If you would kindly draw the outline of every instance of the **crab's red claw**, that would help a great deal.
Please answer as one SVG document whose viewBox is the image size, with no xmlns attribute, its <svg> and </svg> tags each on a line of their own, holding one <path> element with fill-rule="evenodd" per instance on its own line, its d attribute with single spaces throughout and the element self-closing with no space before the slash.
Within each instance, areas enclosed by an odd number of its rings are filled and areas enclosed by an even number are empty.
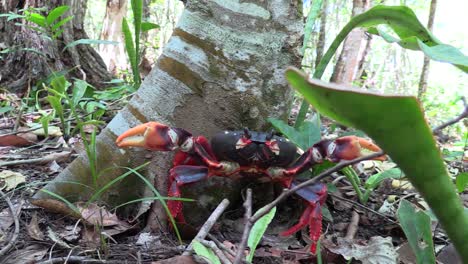
<svg viewBox="0 0 468 264">
<path fill-rule="evenodd" d="M 372 142 L 366 139 L 360 137 L 354 136 L 346 136 L 337 139 L 333 142 L 330 142 L 327 147 L 327 151 L 329 159 L 334 162 L 342 160 L 350 160 L 364 156 L 363 149 L 372 152 L 378 152 L 382 150 Z M 386 160 L 386 156 L 384 155 L 373 159 L 376 160 Z"/>
<path fill-rule="evenodd" d="M 128 130 L 117 138 L 116 142 L 119 147 L 141 147 L 152 150 L 163 151 L 170 151 L 176 148 L 188 138 L 191 134 L 182 129 L 172 128 L 157 122 L 147 122 L 149 123 L 142 124 Z"/>
</svg>

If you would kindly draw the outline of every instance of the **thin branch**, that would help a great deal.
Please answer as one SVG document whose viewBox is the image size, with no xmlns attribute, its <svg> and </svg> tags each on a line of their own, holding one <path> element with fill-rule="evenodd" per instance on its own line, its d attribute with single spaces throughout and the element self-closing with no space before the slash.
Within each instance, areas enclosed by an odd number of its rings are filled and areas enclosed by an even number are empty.
<svg viewBox="0 0 468 264">
<path fill-rule="evenodd" d="M 210 234 L 207 235 L 218 247 L 219 248 L 226 252 L 233 257 L 237 256 L 236 255 L 236 253 L 234 251 L 227 247 L 217 239 L 214 235 Z"/>
<path fill-rule="evenodd" d="M 371 159 L 379 157 L 385 154 L 381 151 L 372 154 L 355 159 L 348 161 L 342 161 L 335 165 L 335 166 L 324 171 L 315 177 L 304 182 L 291 189 L 285 190 L 273 201 L 265 206 L 258 210 L 256 214 L 249 219 L 249 221 L 251 224 L 255 223 L 259 219 L 270 211 L 270 210 L 289 196 L 293 194 L 297 191 L 307 186 L 315 184 L 321 180 L 329 175 L 342 169 L 350 165 L 352 165 L 362 161 Z"/>
<path fill-rule="evenodd" d="M 345 239 L 352 240 L 353 240 L 357 232 L 359 223 L 360 216 L 359 215 L 354 209 L 353 211 L 350 223 L 348 226 L 347 232 L 345 238 Z"/>
<path fill-rule="evenodd" d="M 249 189 L 247 189 L 247 194 L 246 199 L 244 203 L 245 211 L 245 224 L 241 242 L 237 251 L 236 257 L 234 261 L 234 264 L 238 264 L 242 263 L 242 258 L 243 260 L 245 248 L 247 244 L 249 234 L 252 227 L 255 222 L 249 220 L 252 218 L 252 191 L 249 187 Z"/>
<path fill-rule="evenodd" d="M 0 256 L 1 256 L 7 253 L 14 245 L 15 244 L 19 234 L 19 220 L 17 214 L 13 205 L 10 199 L 4 192 L 0 190 L 0 194 L 2 197 L 6 202 L 11 212 L 12 216 L 14 220 L 15 228 L 13 235 L 9 241 L 7 245 L 0 250 Z"/>
<path fill-rule="evenodd" d="M 194 240 L 204 240 L 207 235 L 213 226 L 217 221 L 218 219 L 228 206 L 230 202 L 229 201 L 228 199 L 223 199 L 223 200 L 217 207 L 210 216 L 201 228 L 200 230 L 192 241 Z M 192 254 L 192 242 L 187 246 L 187 247 L 183 253 L 182 255 L 187 256 Z"/>
<path fill-rule="evenodd" d="M 72 256 L 68 257 L 63 257 L 53 258 L 45 261 L 37 262 L 37 264 L 48 264 L 65 263 L 65 261 L 68 261 L 68 263 L 109 263 L 108 261 L 102 260 L 94 259 L 83 256 Z"/>
<path fill-rule="evenodd" d="M 432 130 L 433 134 L 437 134 L 438 133 L 443 129 L 458 122 L 467 117 L 468 117 L 468 105 L 464 96 L 460 99 L 463 101 L 464 105 L 464 111 L 459 115 L 455 118 L 448 121 L 436 127 Z"/>
<path fill-rule="evenodd" d="M 56 161 L 63 160 L 67 158 L 71 155 L 71 152 L 65 151 L 64 152 L 54 153 L 53 153 L 41 158 L 30 159 L 24 160 L 16 160 L 10 161 L 0 162 L 0 167 L 7 166 L 19 165 L 24 164 L 43 163 L 47 163 L 55 160 Z"/>
<path fill-rule="evenodd" d="M 212 249 L 216 255 L 220 260 L 222 264 L 232 264 L 232 263 L 227 257 L 224 253 L 213 241 L 202 240 L 198 241 L 205 246 Z"/>
</svg>

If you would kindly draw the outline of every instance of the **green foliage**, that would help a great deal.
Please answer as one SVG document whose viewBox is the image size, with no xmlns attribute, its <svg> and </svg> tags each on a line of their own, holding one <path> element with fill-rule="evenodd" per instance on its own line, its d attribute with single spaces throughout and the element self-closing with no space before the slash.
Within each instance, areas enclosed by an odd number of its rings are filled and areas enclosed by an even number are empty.
<svg viewBox="0 0 468 264">
<path fill-rule="evenodd" d="M 59 37 L 63 32 L 62 26 L 64 25 L 73 19 L 73 16 L 69 16 L 62 19 L 59 19 L 69 10 L 70 6 L 62 5 L 64 6 L 59 6 L 50 11 L 47 15 L 41 15 L 40 10 L 36 9 L 29 9 L 24 11 L 24 15 L 20 15 L 12 13 L 6 14 L 9 20 L 20 18 L 22 18 L 29 22 L 33 23 L 36 26 L 23 25 L 35 30 L 44 34 L 51 39 L 55 39 Z"/>
<path fill-rule="evenodd" d="M 405 6 L 386 6 L 378 5 L 363 13 L 352 18 L 346 26 L 341 30 L 328 49 L 321 60 L 312 77 L 320 80 L 328 64 L 340 45 L 352 30 L 359 27 L 367 29 L 370 33 L 379 34 L 383 31 L 376 28 L 379 25 L 387 25 L 399 36 L 399 40 L 387 34 L 382 34 L 384 39 L 391 41 L 398 42 L 402 47 L 422 51 L 431 58 L 436 60 L 450 63 L 456 66 L 462 70 L 468 73 L 468 58 L 455 48 L 442 43 L 431 34 L 419 21 L 412 10 Z M 308 109 L 308 105 L 305 99 L 301 106 L 296 122 L 296 126 L 300 126 L 304 120 Z"/>
<path fill-rule="evenodd" d="M 456 180 L 456 184 L 458 192 L 463 192 L 466 187 L 468 184 L 468 172 L 464 172 L 457 175 Z"/>
<path fill-rule="evenodd" d="M 468 217 L 464 214 L 462 205 L 455 191 L 433 137 L 432 132 L 426 121 L 416 98 L 409 96 L 384 96 L 360 91 L 346 90 L 340 86 L 328 84 L 317 80 L 310 80 L 297 70 L 289 69 L 286 73 L 286 77 L 290 84 L 297 90 L 321 113 L 345 125 L 355 127 L 365 132 L 391 157 L 429 204 L 458 250 L 463 260 L 468 263 L 468 251 L 461 251 L 468 242 Z"/>
<path fill-rule="evenodd" d="M 431 263 L 436 263 L 431 228 L 431 219 L 424 211 L 414 208 L 411 203 L 406 200 L 402 200 L 399 208 L 397 212 L 398 218 L 401 226 L 415 255 L 418 264 Z"/>
<path fill-rule="evenodd" d="M 72 47 L 83 44 L 88 45 L 107 44 L 116 45 L 119 43 L 115 41 L 102 40 L 90 39 L 80 39 L 75 41 L 74 41 L 66 45 L 63 50 L 64 51 L 69 48 Z"/>
<path fill-rule="evenodd" d="M 255 250 L 264 234 L 268 226 L 274 217 L 276 212 L 276 207 L 274 207 L 266 214 L 257 221 L 253 226 L 249 235 L 248 242 L 248 247 L 250 248 L 250 252 L 248 256 L 246 257 L 247 261 L 252 262 L 254 255 Z"/>
<path fill-rule="evenodd" d="M 221 262 L 214 252 L 209 248 L 206 247 L 198 241 L 197 240 L 193 240 L 192 245 L 194 250 L 197 255 L 203 258 L 211 264 L 221 264 Z"/>
<path fill-rule="evenodd" d="M 303 123 L 300 128 L 295 128 L 290 126 L 283 121 L 278 119 L 273 118 L 269 118 L 268 121 L 272 124 L 274 128 L 282 134 L 297 146 L 303 150 L 306 150 L 316 143 L 321 140 L 321 130 L 320 132 L 321 124 L 320 119 L 318 115 L 315 115 L 311 120 Z"/>
<path fill-rule="evenodd" d="M 302 53 L 304 53 L 306 48 L 310 41 L 311 37 L 314 27 L 316 21 L 320 13 L 320 12 L 322 5 L 323 0 L 320 0 L 316 1 L 312 1 L 311 6 L 307 16 L 306 23 L 304 29 L 304 38 L 303 42 Z"/>
<path fill-rule="evenodd" d="M 394 168 L 378 173 L 377 173 L 369 177 L 366 181 L 364 185 L 366 190 L 365 192 L 360 199 L 362 203 L 366 203 L 371 193 L 383 180 L 388 179 L 398 179 L 403 177 L 403 175 L 402 171 L 398 168 Z"/>
</svg>

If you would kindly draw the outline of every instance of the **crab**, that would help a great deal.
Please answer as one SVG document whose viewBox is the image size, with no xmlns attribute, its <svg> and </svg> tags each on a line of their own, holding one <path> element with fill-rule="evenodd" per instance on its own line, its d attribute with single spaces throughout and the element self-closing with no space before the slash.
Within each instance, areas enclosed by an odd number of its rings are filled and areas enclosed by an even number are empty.
<svg viewBox="0 0 468 264">
<path fill-rule="evenodd" d="M 213 176 L 228 177 L 238 175 L 255 179 L 266 178 L 272 181 L 281 183 L 284 188 L 292 188 L 301 183 L 294 177 L 326 159 L 336 163 L 342 160 L 351 160 L 362 156 L 363 149 L 375 152 L 381 151 L 379 147 L 366 139 L 355 136 L 346 136 L 331 140 L 322 140 L 303 152 L 301 155 L 297 154 L 299 150 L 295 145 L 286 139 L 272 133 L 251 131 L 247 129 L 236 131 L 223 131 L 213 136 L 209 142 L 204 136 L 194 136 L 183 128 L 173 128 L 158 122 L 149 122 L 130 129 L 117 138 L 116 143 L 119 147 L 138 147 L 158 151 L 177 151 L 173 161 L 173 166 L 169 172 L 168 197 L 181 197 L 181 186 L 208 179 Z M 305 200 L 306 207 L 297 224 L 279 235 L 290 236 L 308 225 L 311 242 L 311 252 L 316 253 L 316 246 L 322 231 L 322 216 L 321 207 L 325 202 L 327 195 L 327 186 L 320 183 L 297 190 L 296 194 Z M 171 215 L 180 222 L 184 222 L 181 201 L 169 200 L 168 205 Z"/>
</svg>

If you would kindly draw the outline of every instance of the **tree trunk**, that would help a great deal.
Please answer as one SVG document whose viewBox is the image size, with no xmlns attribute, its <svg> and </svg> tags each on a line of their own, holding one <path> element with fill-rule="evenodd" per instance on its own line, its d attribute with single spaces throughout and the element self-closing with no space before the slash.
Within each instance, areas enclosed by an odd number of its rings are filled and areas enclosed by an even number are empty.
<svg viewBox="0 0 468 264">
<path fill-rule="evenodd" d="M 86 1 L 70 0 L 54 0 L 50 1 L 38 0 L 27 0 L 23 1 L 7 0 L 1 2 L 0 13 L 17 12 L 21 9 L 30 8 L 44 7 L 49 11 L 58 6 L 63 5 L 69 5 L 71 9 L 64 14 L 62 18 L 72 15 L 74 19 L 62 26 L 63 34 L 54 41 L 47 38 L 37 31 L 24 26 L 16 26 L 15 22 L 28 23 L 24 21 L 6 21 L 6 18 L 0 18 L 0 38 L 4 47 L 14 50 L 0 60 L 0 86 L 7 87 L 13 92 L 21 93 L 25 91 L 28 85 L 33 84 L 38 80 L 44 78 L 53 72 L 67 70 L 71 76 L 83 79 L 98 87 L 102 86 L 102 82 L 110 80 L 111 76 L 106 70 L 105 65 L 96 51 L 90 45 L 80 45 L 63 50 L 66 45 L 76 40 L 88 38 L 83 27 L 84 16 L 86 9 Z"/>
<path fill-rule="evenodd" d="M 97 144 L 98 163 L 101 170 L 109 166 L 125 166 L 134 167 L 144 162 L 148 151 L 135 149 L 125 150 L 118 149 L 115 144 L 116 137 L 131 127 L 149 121 L 156 121 L 177 127 L 182 127 L 197 135 L 211 136 L 215 133 L 227 129 L 239 129 L 245 127 L 255 130 L 263 130 L 269 126 L 266 119 L 270 117 L 287 118 L 293 95 L 283 75 L 288 65 L 300 66 L 300 48 L 302 37 L 302 6 L 297 6 L 288 1 L 277 0 L 267 1 L 259 0 L 246 2 L 235 0 L 226 1 L 216 0 L 194 0 L 188 2 L 179 22 L 153 69 L 127 107 L 120 111 L 98 137 Z M 204 222 L 207 216 L 222 198 L 233 192 L 230 179 L 214 177 L 183 189 L 183 196 L 197 199 L 197 203 L 191 203 L 185 209 L 186 220 L 196 225 Z M 55 179 L 63 183 L 50 183 L 45 188 L 60 195 L 77 200 L 86 200 L 91 194 L 89 190 L 78 185 L 64 184 L 63 180 L 80 182 L 90 185 L 88 162 L 86 156 L 80 156 Z M 104 194 L 101 199 L 111 206 L 144 196 L 144 185 L 138 177 L 132 175 Z M 153 180 L 158 189 L 164 194 L 167 189 L 167 175 L 173 153 L 157 152 L 146 170 L 147 177 Z M 101 185 L 126 171 L 117 168 L 100 177 Z M 149 223 L 157 223 L 156 217 L 164 217 L 165 213 L 157 206 Z M 48 197 L 45 193 L 39 191 L 34 198 Z M 236 190 L 235 196 L 240 197 Z"/>
<path fill-rule="evenodd" d="M 419 82 L 417 98 L 420 100 L 422 100 L 426 92 L 429 74 L 430 61 L 429 57 L 425 56 Z M 427 27 L 429 31 L 433 31 L 433 24 L 434 22 L 437 3 L 437 0 L 431 0 L 429 17 Z"/>
<path fill-rule="evenodd" d="M 354 29 L 347 37 L 344 42 L 342 51 L 336 64 L 330 81 L 338 83 L 351 83 L 357 76 L 360 61 L 362 61 L 367 42 L 367 38 L 364 30 L 360 29 Z M 369 8 L 369 0 L 353 0 L 353 4 L 352 17 L 362 13 Z"/>
<path fill-rule="evenodd" d="M 125 70 L 127 67 L 127 61 L 122 34 L 122 22 L 127 12 L 127 0 L 107 0 L 106 9 L 106 14 L 104 18 L 100 39 L 104 40 L 115 41 L 119 43 L 118 45 L 106 45 L 104 44 L 99 46 L 99 51 L 107 67 L 108 71 L 115 75 L 118 70 Z"/>
<path fill-rule="evenodd" d="M 327 14 L 328 6 L 328 0 L 323 0 L 322 5 L 322 10 L 320 16 L 320 30 L 317 43 L 315 66 L 316 68 L 322 59 L 325 47 L 326 29 Z"/>
</svg>

